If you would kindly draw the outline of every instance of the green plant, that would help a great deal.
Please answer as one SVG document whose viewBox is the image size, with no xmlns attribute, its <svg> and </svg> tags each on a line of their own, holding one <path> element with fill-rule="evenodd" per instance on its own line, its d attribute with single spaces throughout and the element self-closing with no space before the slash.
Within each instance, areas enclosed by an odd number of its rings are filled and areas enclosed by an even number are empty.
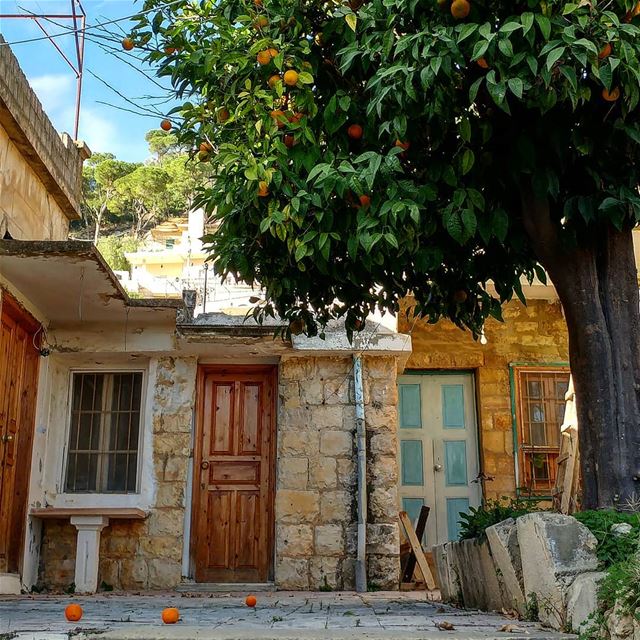
<svg viewBox="0 0 640 640">
<path fill-rule="evenodd" d="M 607 568 L 629 559 L 635 552 L 640 542 L 640 514 L 628 513 L 611 510 L 589 510 L 576 513 L 574 517 L 583 524 L 594 534 L 598 541 L 597 550 L 597 555 L 602 567 Z M 632 529 L 629 534 L 617 535 L 611 532 L 612 525 L 623 523 L 631 525 Z"/>
<path fill-rule="evenodd" d="M 109 266 L 114 270 L 127 271 L 130 269 L 130 265 L 124 253 L 136 251 L 140 243 L 139 240 L 131 236 L 108 236 L 99 239 L 96 246 Z"/>
<path fill-rule="evenodd" d="M 328 583 L 326 575 L 324 578 L 324 583 L 319 587 L 319 591 L 324 592 L 329 592 L 333 591 L 333 589 Z"/>
<path fill-rule="evenodd" d="M 532 621 L 539 621 L 539 608 L 537 595 L 534 591 L 528 595 L 525 606 L 525 612 L 524 616 L 525 620 Z"/>
<path fill-rule="evenodd" d="M 505 497 L 494 500 L 488 500 L 478 508 L 471 508 L 469 513 L 460 513 L 460 540 L 484 537 L 486 528 L 509 518 L 517 518 L 524 514 L 539 511 L 538 503 L 527 500 L 522 500 Z"/>
</svg>

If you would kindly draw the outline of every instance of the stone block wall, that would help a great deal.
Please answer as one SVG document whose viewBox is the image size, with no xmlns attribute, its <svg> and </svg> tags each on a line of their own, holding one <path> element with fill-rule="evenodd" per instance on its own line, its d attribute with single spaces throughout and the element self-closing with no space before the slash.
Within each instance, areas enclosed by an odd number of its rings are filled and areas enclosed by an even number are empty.
<svg viewBox="0 0 640 640">
<path fill-rule="evenodd" d="M 503 307 L 504 324 L 490 318 L 485 325 L 486 346 L 474 340 L 469 332 L 464 332 L 448 320 L 432 325 L 424 321 L 415 322 L 401 312 L 398 318 L 400 333 L 411 333 L 413 350 L 405 369 L 454 369 L 475 371 L 477 391 L 481 454 L 484 472 L 495 479 L 486 483 L 487 498 L 515 495 L 516 485 L 511 406 L 510 363 L 555 363 L 568 361 L 568 341 L 566 325 L 559 303 L 531 299 L 526 307 L 516 300 Z"/>
<path fill-rule="evenodd" d="M 147 479 L 155 484 L 155 503 L 146 520 L 113 520 L 102 532 L 98 583 L 103 582 L 117 590 L 170 589 L 180 583 L 185 507 L 185 492 L 191 443 L 192 411 L 195 404 L 196 358 L 163 357 L 158 359 L 155 374 L 151 419 L 153 433 L 152 478 Z M 40 560 L 39 583 L 49 588 L 66 588 L 74 579 L 76 529 L 66 521 L 44 521 Z"/>
<path fill-rule="evenodd" d="M 281 361 L 279 390 L 280 400 L 276 493 L 276 555 L 275 582 L 281 589 L 354 589 L 357 529 L 355 435 L 355 412 L 353 402 L 353 362 L 350 356 L 340 357 L 304 357 L 286 358 Z M 369 357 L 364 359 L 365 412 L 367 433 L 369 506 L 367 531 L 369 542 L 367 550 L 369 581 L 382 588 L 397 588 L 399 568 L 399 534 L 397 521 L 396 404 L 396 358 Z"/>
</svg>

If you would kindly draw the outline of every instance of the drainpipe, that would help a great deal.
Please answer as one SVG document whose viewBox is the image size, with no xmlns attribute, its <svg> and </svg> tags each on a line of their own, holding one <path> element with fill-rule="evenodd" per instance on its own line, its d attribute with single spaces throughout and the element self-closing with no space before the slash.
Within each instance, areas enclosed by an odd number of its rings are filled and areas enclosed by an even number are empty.
<svg viewBox="0 0 640 640">
<path fill-rule="evenodd" d="M 356 592 L 367 592 L 366 553 L 367 491 L 366 476 L 366 440 L 364 406 L 364 395 L 362 373 L 362 361 L 360 355 L 354 355 L 354 380 L 356 431 L 357 469 L 357 537 L 356 582 Z"/>
</svg>

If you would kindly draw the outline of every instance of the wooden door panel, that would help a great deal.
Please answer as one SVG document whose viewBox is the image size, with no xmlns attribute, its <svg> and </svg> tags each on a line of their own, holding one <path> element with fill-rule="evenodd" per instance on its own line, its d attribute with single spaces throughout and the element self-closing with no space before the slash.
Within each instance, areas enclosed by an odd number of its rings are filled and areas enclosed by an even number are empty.
<svg viewBox="0 0 640 640">
<path fill-rule="evenodd" d="M 3 292 L 1 296 L 0 319 L 0 572 L 18 572 L 23 541 L 34 423 L 39 359 L 37 336 L 38 323 L 18 305 L 15 300 Z"/>
<path fill-rule="evenodd" d="M 273 520 L 273 444 L 275 388 L 273 367 L 245 367 L 231 368 L 201 367 L 199 372 L 197 433 L 194 457 L 194 514 L 193 529 L 197 534 L 192 542 L 192 554 L 195 580 L 203 582 L 225 582 L 266 581 L 270 576 Z"/>
</svg>

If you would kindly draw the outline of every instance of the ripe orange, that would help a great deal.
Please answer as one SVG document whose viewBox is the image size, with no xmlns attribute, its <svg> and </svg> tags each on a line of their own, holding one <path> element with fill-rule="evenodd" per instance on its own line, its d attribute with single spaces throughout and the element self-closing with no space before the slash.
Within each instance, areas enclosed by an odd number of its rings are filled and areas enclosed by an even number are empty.
<svg viewBox="0 0 640 640">
<path fill-rule="evenodd" d="M 248 595 L 245 600 L 245 604 L 249 607 L 255 607 L 257 603 L 257 598 L 253 595 Z"/>
<path fill-rule="evenodd" d="M 269 50 L 263 50 L 258 53 L 256 57 L 258 62 L 261 66 L 265 66 L 271 62 L 272 57 Z"/>
<path fill-rule="evenodd" d="M 291 69 L 285 72 L 283 80 L 286 85 L 292 87 L 296 85 L 298 81 L 298 75 L 297 71 Z"/>
<path fill-rule="evenodd" d="M 632 21 L 636 16 L 640 14 L 640 2 L 638 2 L 631 11 L 627 12 L 625 16 L 624 21 L 628 23 Z"/>
<path fill-rule="evenodd" d="M 300 112 L 294 112 L 287 115 L 287 120 L 292 123 L 296 123 L 300 121 L 301 121 L 304 116 L 304 114 Z"/>
<path fill-rule="evenodd" d="M 361 139 L 363 135 L 363 129 L 361 125 L 357 124 L 353 124 L 348 127 L 347 133 L 349 137 L 355 140 Z"/>
<path fill-rule="evenodd" d="M 461 290 L 456 290 L 453 294 L 453 299 L 456 303 L 461 304 L 465 302 L 468 298 L 468 294 L 465 290 L 459 289 Z"/>
<path fill-rule="evenodd" d="M 203 141 L 199 146 L 199 150 L 202 152 L 209 152 L 211 151 L 213 147 L 212 146 L 209 142 L 205 141 Z"/>
<path fill-rule="evenodd" d="M 489 67 L 489 65 L 484 57 L 482 57 L 478 59 L 477 58 L 476 62 L 478 66 L 484 69 L 488 69 Z"/>
<path fill-rule="evenodd" d="M 204 162 L 208 160 L 210 156 L 210 152 L 206 150 L 201 149 L 198 153 L 198 159 L 200 162 Z"/>
<path fill-rule="evenodd" d="M 471 6 L 468 0 L 454 0 L 451 6 L 451 13 L 454 18 L 458 20 L 466 18 L 470 14 Z"/>
<path fill-rule="evenodd" d="M 169 608 L 165 608 L 162 612 L 161 616 L 163 623 L 168 624 L 174 624 L 179 621 L 180 617 L 178 609 L 173 607 Z"/>
<path fill-rule="evenodd" d="M 135 46 L 133 39 L 129 37 L 125 37 L 122 41 L 121 46 L 122 44 L 122 48 L 126 51 L 131 51 Z"/>
<path fill-rule="evenodd" d="M 268 18 L 265 16 L 258 16 L 254 22 L 253 25 L 255 29 L 259 30 L 267 27 L 269 23 Z"/>
<path fill-rule="evenodd" d="M 360 205 L 364 208 L 366 208 L 370 206 L 371 200 L 369 195 L 364 194 L 359 197 Z"/>
<path fill-rule="evenodd" d="M 282 110 L 277 109 L 270 111 L 270 115 L 276 123 L 279 129 L 285 126 L 284 118 L 285 114 Z"/>
<path fill-rule="evenodd" d="M 402 148 L 404 151 L 408 150 L 410 146 L 410 142 L 408 141 L 404 142 L 398 139 L 395 142 L 395 146 L 398 147 Z"/>
<path fill-rule="evenodd" d="M 273 75 L 268 78 L 268 84 L 270 88 L 274 88 L 275 87 L 277 82 L 280 80 L 280 76 L 276 74 Z"/>
<path fill-rule="evenodd" d="M 275 58 L 278 55 L 279 51 L 275 48 L 269 48 L 268 51 L 271 57 L 271 58 Z"/>
<path fill-rule="evenodd" d="M 607 43 L 600 51 L 598 54 L 598 58 L 600 59 L 604 59 L 608 57 L 612 52 L 612 47 L 610 43 Z"/>
<path fill-rule="evenodd" d="M 67 620 L 71 622 L 76 622 L 82 618 L 83 612 L 82 608 L 79 604 L 73 603 L 68 605 L 65 609 L 65 616 Z"/>
<path fill-rule="evenodd" d="M 166 46 L 164 50 L 164 51 L 166 55 L 170 55 L 174 54 L 177 50 L 177 48 L 172 46 Z"/>
<path fill-rule="evenodd" d="M 260 181 L 259 183 L 258 194 L 259 197 L 265 197 L 269 195 L 269 191 L 268 186 L 266 181 Z M 255 597 L 253 596 L 248 596 L 254 598 L 254 605 L 248 605 L 251 606 L 255 606 Z"/>
<path fill-rule="evenodd" d="M 254 0 L 254 5 L 260 7 L 263 5 L 263 0 Z"/>
<path fill-rule="evenodd" d="M 294 136 L 291 134 L 286 134 L 283 139 L 284 143 L 287 148 L 291 148 L 296 145 Z"/>
<path fill-rule="evenodd" d="M 172 127 L 172 123 L 167 119 L 163 119 L 160 124 L 161 129 L 165 131 L 170 131 Z"/>
<path fill-rule="evenodd" d="M 218 110 L 217 115 L 218 122 L 223 123 L 227 121 L 229 119 L 230 115 L 228 109 L 225 107 L 223 107 Z"/>
<path fill-rule="evenodd" d="M 610 91 L 605 88 L 602 92 L 602 96 L 605 101 L 610 102 L 614 102 L 619 99 L 620 95 L 620 90 L 617 86 Z"/>
</svg>

